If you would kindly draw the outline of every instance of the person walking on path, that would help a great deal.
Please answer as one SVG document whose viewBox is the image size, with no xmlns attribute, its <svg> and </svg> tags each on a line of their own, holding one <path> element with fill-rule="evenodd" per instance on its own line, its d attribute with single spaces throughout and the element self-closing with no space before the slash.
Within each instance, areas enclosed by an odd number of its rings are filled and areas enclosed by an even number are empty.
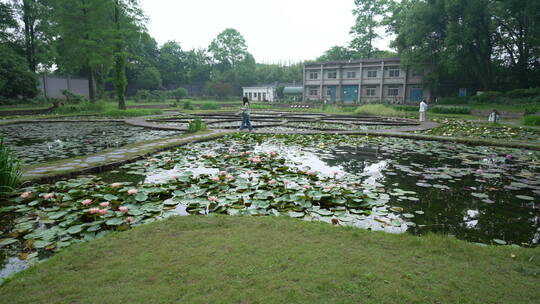
<svg viewBox="0 0 540 304">
<path fill-rule="evenodd" d="M 252 132 L 253 128 L 250 121 L 249 114 L 250 116 L 249 101 L 247 97 L 243 97 L 242 116 L 242 122 L 240 127 L 240 131 L 242 131 L 246 125 L 248 128 L 249 132 Z"/>
<path fill-rule="evenodd" d="M 427 102 L 425 98 L 423 98 L 420 104 L 419 113 L 419 120 L 420 122 L 424 122 L 426 119 L 426 113 L 428 106 Z"/>
</svg>

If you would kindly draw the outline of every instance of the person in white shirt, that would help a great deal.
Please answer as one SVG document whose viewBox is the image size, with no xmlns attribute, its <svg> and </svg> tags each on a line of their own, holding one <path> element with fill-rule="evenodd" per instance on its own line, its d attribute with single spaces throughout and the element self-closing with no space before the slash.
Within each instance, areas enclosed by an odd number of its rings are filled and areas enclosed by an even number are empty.
<svg viewBox="0 0 540 304">
<path fill-rule="evenodd" d="M 427 102 L 425 98 L 423 98 L 420 104 L 419 113 L 419 121 L 421 122 L 425 121 L 426 117 L 426 113 L 428 106 Z"/>
</svg>

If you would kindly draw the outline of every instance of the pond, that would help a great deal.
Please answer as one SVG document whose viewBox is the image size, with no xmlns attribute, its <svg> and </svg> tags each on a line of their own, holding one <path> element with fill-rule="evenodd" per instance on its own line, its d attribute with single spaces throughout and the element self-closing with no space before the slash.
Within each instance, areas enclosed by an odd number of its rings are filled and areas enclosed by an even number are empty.
<svg viewBox="0 0 540 304">
<path fill-rule="evenodd" d="M 117 148 L 131 143 L 162 138 L 168 136 L 180 135 L 182 132 L 172 131 L 155 130 L 131 126 L 117 122 L 39 122 L 37 123 L 25 123 L 0 126 L 0 136 L 3 136 L 6 142 L 14 147 L 17 156 L 27 165 L 53 160 L 62 159 L 96 153 L 108 148 Z"/>
<path fill-rule="evenodd" d="M 285 216 L 397 233 L 408 232 L 416 234 L 441 233 L 484 244 L 513 244 L 523 246 L 536 246 L 540 240 L 540 153 L 535 151 L 490 147 L 478 147 L 429 141 L 416 141 L 407 139 L 336 135 L 277 135 L 235 134 L 216 141 L 193 144 L 155 155 L 102 174 L 24 188 L 9 200 L 12 205 L 0 209 L 2 215 L 0 245 L 6 257 L 38 258 L 46 256 L 74 242 L 102 237 L 112 230 L 123 230 L 173 215 L 202 214 L 219 214 L 263 216 Z"/>
</svg>

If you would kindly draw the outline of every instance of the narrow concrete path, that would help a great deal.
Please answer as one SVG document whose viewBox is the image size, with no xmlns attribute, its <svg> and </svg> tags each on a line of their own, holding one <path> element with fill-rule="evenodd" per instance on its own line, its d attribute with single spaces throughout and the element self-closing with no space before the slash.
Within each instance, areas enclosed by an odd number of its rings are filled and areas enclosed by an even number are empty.
<svg viewBox="0 0 540 304">
<path fill-rule="evenodd" d="M 177 137 L 173 137 L 127 145 L 116 149 L 109 149 L 102 152 L 90 155 L 62 160 L 43 163 L 30 166 L 23 168 L 22 180 L 36 182 L 48 182 L 59 178 L 71 176 L 82 173 L 100 172 L 144 157 L 162 151 L 190 143 L 216 139 L 232 132 L 223 130 L 211 130 L 190 135 L 186 134 Z"/>
</svg>

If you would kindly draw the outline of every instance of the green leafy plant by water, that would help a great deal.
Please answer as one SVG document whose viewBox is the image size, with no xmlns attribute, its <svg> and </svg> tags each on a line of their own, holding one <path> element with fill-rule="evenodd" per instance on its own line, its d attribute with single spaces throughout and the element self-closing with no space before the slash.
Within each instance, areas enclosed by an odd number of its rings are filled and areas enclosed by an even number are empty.
<svg viewBox="0 0 540 304">
<path fill-rule="evenodd" d="M 21 173 L 20 168 L 20 163 L 15 154 L 9 146 L 5 144 L 4 139 L 0 137 L 0 198 L 7 196 L 11 193 L 19 186 Z"/>
<path fill-rule="evenodd" d="M 196 117 L 196 118 L 190 121 L 188 125 L 188 132 L 190 133 L 194 133 L 200 131 L 206 130 L 207 128 L 206 124 L 204 123 L 200 117 Z"/>
<path fill-rule="evenodd" d="M 540 115 L 528 115 L 523 118 L 523 123 L 524 125 L 533 126 L 540 126 Z"/>
</svg>

